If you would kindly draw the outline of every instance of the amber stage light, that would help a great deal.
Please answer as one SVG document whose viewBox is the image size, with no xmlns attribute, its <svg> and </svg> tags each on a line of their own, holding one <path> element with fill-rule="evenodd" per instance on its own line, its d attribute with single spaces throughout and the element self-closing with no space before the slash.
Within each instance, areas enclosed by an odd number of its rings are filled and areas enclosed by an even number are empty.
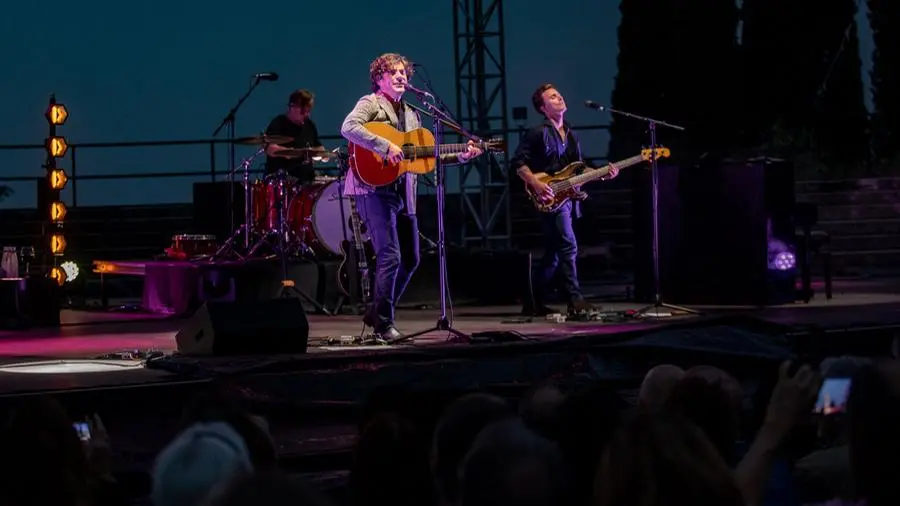
<svg viewBox="0 0 900 506">
<path fill-rule="evenodd" d="M 66 172 L 62 169 L 57 168 L 49 171 L 49 181 L 51 189 L 58 191 L 64 189 L 67 183 L 68 179 Z"/>
<path fill-rule="evenodd" d="M 51 103 L 46 112 L 45 116 L 50 124 L 56 126 L 60 126 L 64 124 L 68 116 L 68 112 L 66 108 L 63 104 L 59 104 Z"/>
<path fill-rule="evenodd" d="M 56 256 L 60 256 L 63 255 L 67 245 L 65 238 L 62 234 L 57 233 L 50 236 L 50 245 L 51 253 Z"/>
<path fill-rule="evenodd" d="M 55 266 L 51 268 L 49 275 L 50 278 L 55 280 L 61 286 L 66 282 L 67 276 L 65 272 L 60 266 Z"/>
<path fill-rule="evenodd" d="M 67 209 L 64 203 L 60 201 L 51 203 L 50 208 L 50 216 L 51 222 L 55 223 L 59 223 L 63 221 L 67 213 Z"/>
<path fill-rule="evenodd" d="M 46 147 L 49 155 L 55 158 L 62 158 L 66 153 L 68 149 L 68 145 L 64 137 L 58 136 L 54 136 L 47 139 Z"/>
</svg>

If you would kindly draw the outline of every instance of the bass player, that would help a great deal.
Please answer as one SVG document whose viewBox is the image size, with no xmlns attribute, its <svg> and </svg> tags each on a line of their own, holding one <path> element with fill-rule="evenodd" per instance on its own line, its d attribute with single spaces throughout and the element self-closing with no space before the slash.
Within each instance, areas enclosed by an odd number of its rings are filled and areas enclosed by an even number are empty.
<svg viewBox="0 0 900 506">
<path fill-rule="evenodd" d="M 564 118 L 567 108 L 564 98 L 552 84 L 546 83 L 538 87 L 532 96 L 533 108 L 544 117 L 543 123 L 530 128 L 523 136 L 511 161 L 510 167 L 537 196 L 552 197 L 553 193 L 551 187 L 537 178 L 536 173 L 555 174 L 571 163 L 583 160 L 580 143 L 576 134 Z M 568 309 L 570 313 L 591 309 L 591 305 L 584 300 L 577 274 L 576 262 L 578 247 L 572 221 L 581 216 L 579 201 L 570 200 L 553 212 L 541 213 L 545 252 L 533 278 L 533 307 L 527 300 L 522 313 L 540 316 L 558 312 L 546 306 L 549 287 L 558 267 L 561 272 L 564 290 L 568 300 Z M 618 169 L 610 166 L 609 180 L 618 174 Z"/>
<path fill-rule="evenodd" d="M 364 324 L 373 327 L 377 341 L 387 343 L 404 337 L 395 327 L 395 308 L 419 262 L 419 239 L 416 215 L 417 175 L 407 172 L 391 184 L 375 187 L 364 184 L 351 169 L 347 175 L 344 194 L 356 198 L 361 220 L 365 222 L 375 250 L 376 264 L 373 302 L 363 318 Z M 342 124 L 341 133 L 346 140 L 384 157 L 389 163 L 399 163 L 403 158 L 402 149 L 385 138 L 375 135 L 363 126 L 370 122 L 384 122 L 405 133 L 421 127 L 420 115 L 401 99 L 407 90 L 408 79 L 412 77 L 413 67 L 408 59 L 398 54 L 388 53 L 377 57 L 370 65 L 369 72 L 373 93 L 362 96 Z M 467 151 L 460 154 L 444 155 L 442 162 L 446 164 L 467 163 L 483 151 L 470 142 Z"/>
</svg>

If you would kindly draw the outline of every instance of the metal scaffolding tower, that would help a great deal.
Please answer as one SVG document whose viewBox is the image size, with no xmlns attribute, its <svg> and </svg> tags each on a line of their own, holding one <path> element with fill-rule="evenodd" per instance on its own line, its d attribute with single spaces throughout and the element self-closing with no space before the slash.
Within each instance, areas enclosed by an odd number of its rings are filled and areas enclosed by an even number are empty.
<svg viewBox="0 0 900 506">
<path fill-rule="evenodd" d="M 470 131 L 483 138 L 506 137 L 508 128 L 503 15 L 503 0 L 453 0 L 455 45 L 457 118 Z M 478 245 L 484 248 L 505 248 L 509 246 L 511 225 L 507 152 L 481 156 L 474 162 L 464 167 L 460 174 L 461 213 L 462 219 L 461 241 L 463 246 Z"/>
</svg>

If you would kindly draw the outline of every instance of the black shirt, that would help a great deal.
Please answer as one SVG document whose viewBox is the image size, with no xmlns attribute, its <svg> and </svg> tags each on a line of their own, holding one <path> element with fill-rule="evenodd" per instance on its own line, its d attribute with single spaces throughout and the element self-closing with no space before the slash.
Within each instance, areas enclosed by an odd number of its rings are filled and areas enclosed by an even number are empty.
<svg viewBox="0 0 900 506">
<path fill-rule="evenodd" d="M 546 173 L 552 175 L 560 171 L 571 163 L 582 160 L 582 154 L 580 144 L 577 136 L 568 123 L 564 123 L 564 128 L 567 133 L 564 141 L 558 131 L 548 119 L 542 125 L 537 125 L 529 129 L 523 136 L 513 156 L 511 163 L 511 170 L 516 171 L 523 166 L 528 166 L 533 173 Z"/>
<path fill-rule="evenodd" d="M 298 148 L 317 147 L 322 145 L 315 123 L 308 117 L 303 124 L 294 123 L 284 113 L 273 118 L 266 130 L 266 134 L 287 136 L 293 138 L 292 142 L 280 144 L 284 147 Z M 302 158 L 296 158 L 292 159 L 266 156 L 266 174 L 271 174 L 282 169 L 286 170 L 289 175 L 298 179 L 301 184 L 312 182 L 315 175 L 314 169 L 310 160 Z"/>
</svg>

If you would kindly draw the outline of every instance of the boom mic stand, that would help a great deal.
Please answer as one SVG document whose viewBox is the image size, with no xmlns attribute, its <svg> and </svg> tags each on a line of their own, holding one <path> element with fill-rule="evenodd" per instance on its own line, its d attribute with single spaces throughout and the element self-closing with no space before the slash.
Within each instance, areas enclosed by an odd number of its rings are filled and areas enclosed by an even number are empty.
<svg viewBox="0 0 900 506">
<path fill-rule="evenodd" d="M 663 301 L 660 284 L 659 257 L 659 216 L 658 203 L 659 191 L 658 184 L 659 176 L 658 167 L 656 126 L 659 125 L 679 131 L 685 131 L 684 127 L 618 110 L 595 103 L 589 100 L 584 104 L 589 108 L 599 111 L 606 111 L 647 123 L 649 128 L 651 148 L 650 155 L 651 167 L 652 231 L 653 235 L 652 244 L 653 274 L 654 284 L 654 303 L 636 311 L 636 316 L 643 316 L 648 315 L 652 312 L 655 317 L 660 317 L 659 309 L 663 308 L 691 314 L 699 314 L 699 311 L 685 307 L 669 304 Z"/>
<path fill-rule="evenodd" d="M 440 154 L 440 147 L 443 136 L 443 126 L 446 124 L 455 130 L 470 138 L 475 138 L 460 126 L 446 113 L 440 110 L 436 105 L 425 100 L 421 101 L 430 111 L 427 115 L 433 118 L 434 138 L 435 173 L 437 205 L 437 222 L 438 228 L 437 247 L 439 267 L 440 313 L 435 325 L 430 328 L 411 334 L 406 335 L 390 343 L 397 344 L 431 332 L 444 331 L 448 332 L 448 340 L 458 340 L 466 342 L 472 342 L 470 336 L 452 327 L 452 323 L 448 316 L 447 305 L 449 289 L 448 282 L 445 234 L 445 174 Z M 420 111 L 421 109 L 411 106 Z"/>
<path fill-rule="evenodd" d="M 228 150 L 228 167 L 232 170 L 236 167 L 235 148 L 235 123 L 236 113 L 242 105 L 249 97 L 262 80 L 275 80 L 263 74 L 256 74 L 250 87 L 231 109 L 223 119 L 217 128 L 213 132 L 212 136 L 217 137 L 221 130 L 227 126 L 227 136 L 229 143 Z M 235 230 L 234 208 L 234 182 L 230 181 L 229 204 L 229 208 L 231 211 L 231 229 Z M 245 248 L 249 249 L 251 240 L 248 232 L 245 236 Z M 249 206 L 249 203 L 245 203 L 245 207 Z M 244 225 L 249 226 L 249 222 Z"/>
</svg>

